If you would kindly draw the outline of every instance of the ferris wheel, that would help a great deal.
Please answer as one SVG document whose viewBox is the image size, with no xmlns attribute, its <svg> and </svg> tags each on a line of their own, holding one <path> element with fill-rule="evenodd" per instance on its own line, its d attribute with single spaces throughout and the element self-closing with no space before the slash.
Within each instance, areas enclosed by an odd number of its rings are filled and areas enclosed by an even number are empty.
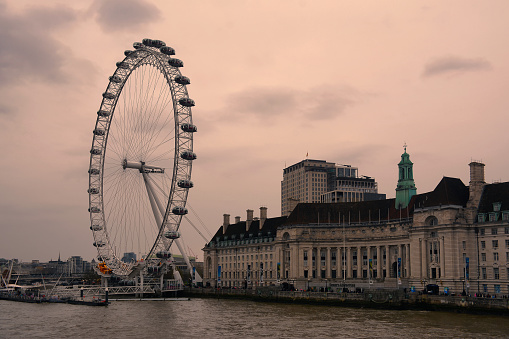
<svg viewBox="0 0 509 339">
<path fill-rule="evenodd" d="M 193 134 L 198 130 L 192 121 L 191 107 L 196 104 L 188 96 L 186 85 L 191 81 L 180 73 L 183 61 L 173 57 L 175 50 L 159 40 L 143 39 L 142 43 L 133 43 L 134 50 L 126 50 L 124 59 L 116 63 L 116 68 L 104 93 L 93 132 L 89 172 L 89 208 L 92 233 L 102 273 L 123 276 L 133 275 L 146 267 L 153 267 L 170 258 L 170 247 L 179 237 L 179 227 L 183 216 L 187 213 L 186 204 L 189 189 L 193 187 L 191 176 L 192 163 L 196 158 L 193 148 Z"/>
</svg>

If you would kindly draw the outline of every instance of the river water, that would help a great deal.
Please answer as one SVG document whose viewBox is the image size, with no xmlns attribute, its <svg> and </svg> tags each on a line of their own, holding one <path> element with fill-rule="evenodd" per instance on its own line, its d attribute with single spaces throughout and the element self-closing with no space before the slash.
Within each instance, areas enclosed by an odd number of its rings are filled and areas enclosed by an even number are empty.
<svg viewBox="0 0 509 339">
<path fill-rule="evenodd" d="M 195 298 L 187 301 L 114 301 L 107 307 L 95 307 L 64 304 L 31 304 L 0 300 L 0 338 L 203 338 L 387 338 L 509 338 L 509 319 L 505 317 L 470 315 L 440 312 L 414 311 L 392 311 L 309 305 L 279 304 L 238 300 L 206 299 Z"/>
</svg>

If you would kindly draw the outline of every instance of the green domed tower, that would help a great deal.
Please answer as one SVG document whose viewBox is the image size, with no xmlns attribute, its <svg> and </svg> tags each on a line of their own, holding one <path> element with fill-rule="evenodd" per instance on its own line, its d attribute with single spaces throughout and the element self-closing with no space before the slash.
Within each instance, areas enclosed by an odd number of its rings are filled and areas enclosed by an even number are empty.
<svg viewBox="0 0 509 339">
<path fill-rule="evenodd" d="M 406 151 L 407 146 L 405 142 L 404 148 L 404 152 L 401 156 L 401 160 L 398 165 L 399 169 L 399 178 L 397 186 L 396 191 L 395 207 L 398 209 L 407 207 L 408 204 L 412 196 L 416 194 L 416 188 L 415 183 L 413 177 L 413 163 L 409 160 L 409 155 Z"/>
</svg>

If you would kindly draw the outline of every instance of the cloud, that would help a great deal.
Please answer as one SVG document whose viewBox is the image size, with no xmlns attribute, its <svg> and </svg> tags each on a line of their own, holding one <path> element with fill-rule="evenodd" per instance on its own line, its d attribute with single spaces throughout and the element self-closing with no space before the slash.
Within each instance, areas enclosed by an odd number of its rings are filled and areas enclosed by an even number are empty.
<svg viewBox="0 0 509 339">
<path fill-rule="evenodd" d="M 144 0 L 96 0 L 91 7 L 91 9 L 95 14 L 96 21 L 100 26 L 103 31 L 134 31 L 138 32 L 142 26 L 161 19 L 161 12 L 156 6 Z"/>
<path fill-rule="evenodd" d="M 438 58 L 426 64 L 423 71 L 422 76 L 427 77 L 437 76 L 445 74 L 455 74 L 467 72 L 480 71 L 488 70 L 492 67 L 490 62 L 482 58 L 465 58 L 454 56 L 448 56 L 444 57 Z"/>
<path fill-rule="evenodd" d="M 283 116 L 288 119 L 297 118 L 305 120 L 332 120 L 344 113 L 346 108 L 361 100 L 361 96 L 359 92 L 348 87 L 332 86 L 323 85 L 306 90 L 299 90 L 291 88 L 276 87 L 272 88 L 248 88 L 233 94 L 226 101 L 226 106 L 223 112 L 228 112 L 227 116 L 223 115 L 224 118 L 231 119 L 250 117 L 261 120 Z"/>
<path fill-rule="evenodd" d="M 71 9 L 63 5 L 52 7 L 35 7 L 18 14 L 11 13 L 4 4 L 0 4 L 0 40 L 2 44 L 0 51 L 0 88 L 30 81 L 66 82 L 67 78 L 63 69 L 68 52 L 66 47 L 52 37 L 51 33 L 58 29 L 69 26 L 77 17 L 76 13 Z"/>
</svg>

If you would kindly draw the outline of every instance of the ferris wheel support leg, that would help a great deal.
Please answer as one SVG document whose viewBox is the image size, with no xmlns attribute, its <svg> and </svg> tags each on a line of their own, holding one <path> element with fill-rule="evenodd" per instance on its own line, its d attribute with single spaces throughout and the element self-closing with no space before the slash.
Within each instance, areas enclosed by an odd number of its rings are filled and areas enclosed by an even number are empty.
<svg viewBox="0 0 509 339">
<path fill-rule="evenodd" d="M 160 211 L 158 210 L 160 203 L 154 193 L 153 187 L 152 186 L 148 177 L 148 174 L 143 172 L 143 176 L 147 192 L 151 206 L 157 225 L 158 228 L 160 228 L 162 224 L 162 217 Z"/>
</svg>

